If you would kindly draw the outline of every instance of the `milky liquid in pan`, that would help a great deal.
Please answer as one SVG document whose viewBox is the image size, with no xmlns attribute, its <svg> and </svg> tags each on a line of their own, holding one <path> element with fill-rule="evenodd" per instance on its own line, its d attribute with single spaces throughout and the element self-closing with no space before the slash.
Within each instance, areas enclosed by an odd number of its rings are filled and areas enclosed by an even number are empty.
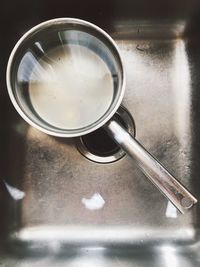
<svg viewBox="0 0 200 267">
<path fill-rule="evenodd" d="M 38 115 L 45 121 L 53 126 L 65 129 L 75 129 L 87 126 L 97 121 L 108 109 L 113 99 L 114 87 L 111 73 L 107 65 L 99 56 L 89 49 L 85 47 L 77 45 L 63 45 L 52 50 L 38 61 L 34 67 L 30 76 L 29 85 L 29 94 L 32 105 Z"/>
</svg>

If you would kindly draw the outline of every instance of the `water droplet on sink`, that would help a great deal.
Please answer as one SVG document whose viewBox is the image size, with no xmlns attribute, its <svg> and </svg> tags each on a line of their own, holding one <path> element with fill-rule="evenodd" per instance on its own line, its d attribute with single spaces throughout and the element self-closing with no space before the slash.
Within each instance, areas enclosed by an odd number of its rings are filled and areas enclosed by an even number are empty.
<svg viewBox="0 0 200 267">
<path fill-rule="evenodd" d="M 105 205 L 105 201 L 99 193 L 95 193 L 92 197 L 88 199 L 86 198 L 82 198 L 81 202 L 82 202 L 87 209 L 92 210 L 97 210 L 101 209 Z"/>
</svg>

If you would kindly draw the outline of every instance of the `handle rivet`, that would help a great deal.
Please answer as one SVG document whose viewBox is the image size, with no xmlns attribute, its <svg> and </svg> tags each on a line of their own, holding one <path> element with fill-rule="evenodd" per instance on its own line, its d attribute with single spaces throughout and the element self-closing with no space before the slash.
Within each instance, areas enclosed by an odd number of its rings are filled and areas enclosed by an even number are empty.
<svg viewBox="0 0 200 267">
<path fill-rule="evenodd" d="M 181 204 L 184 208 L 188 209 L 193 206 L 194 202 L 188 197 L 183 197 L 181 200 Z"/>
</svg>

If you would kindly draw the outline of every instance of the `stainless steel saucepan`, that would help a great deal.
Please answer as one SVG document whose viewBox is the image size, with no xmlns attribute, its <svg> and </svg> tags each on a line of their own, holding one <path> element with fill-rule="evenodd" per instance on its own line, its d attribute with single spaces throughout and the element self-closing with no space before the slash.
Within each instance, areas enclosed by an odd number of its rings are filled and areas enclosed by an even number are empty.
<svg viewBox="0 0 200 267">
<path fill-rule="evenodd" d="M 123 66 L 119 51 L 115 43 L 109 35 L 101 29 L 93 24 L 82 20 L 70 18 L 58 18 L 41 23 L 25 33 L 15 46 L 9 58 L 7 69 L 7 86 L 10 98 L 17 111 L 29 124 L 46 133 L 54 136 L 65 137 L 75 137 L 87 134 L 103 126 L 109 134 L 124 150 L 127 154 L 135 159 L 145 174 L 172 203 L 183 213 L 194 205 L 197 201 L 193 195 L 182 185 L 152 156 L 145 149 L 136 139 L 127 132 L 114 115 L 122 101 L 125 90 L 125 75 Z"/>
</svg>

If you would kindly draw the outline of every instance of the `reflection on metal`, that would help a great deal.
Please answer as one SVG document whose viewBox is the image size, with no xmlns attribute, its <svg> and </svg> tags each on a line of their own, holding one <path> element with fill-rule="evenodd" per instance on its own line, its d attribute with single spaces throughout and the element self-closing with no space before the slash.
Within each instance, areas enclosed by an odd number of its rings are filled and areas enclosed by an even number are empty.
<svg viewBox="0 0 200 267">
<path fill-rule="evenodd" d="M 190 68 L 184 40 L 177 40 L 175 44 L 174 53 L 174 57 L 173 68 L 174 70 L 172 75 L 173 81 L 172 85 L 174 97 L 174 106 L 173 104 L 174 112 L 174 124 L 180 143 L 182 150 L 187 149 L 187 151 L 190 146 L 191 138 L 191 122 L 190 124 L 191 116 L 191 97 L 192 91 L 191 91 Z"/>
<path fill-rule="evenodd" d="M 40 42 L 35 42 L 35 44 L 40 51 L 44 54 L 45 53 Z"/>
<path fill-rule="evenodd" d="M 16 200 L 20 200 L 24 198 L 26 194 L 24 194 L 26 193 L 10 185 L 4 180 L 3 181 L 6 187 L 8 192 L 13 199 Z"/>
<path fill-rule="evenodd" d="M 190 66 L 186 48 L 186 43 L 184 40 L 178 39 L 175 44 L 174 50 L 173 65 L 173 70 L 174 68 L 172 79 L 173 106 L 174 116 L 174 126 L 176 138 L 179 140 L 179 145 L 178 149 L 179 151 L 179 155 L 177 165 L 177 169 L 179 169 L 181 181 L 184 179 L 190 179 L 191 175 L 191 159 L 192 153 L 191 149 L 192 135 L 191 123 L 192 109 L 191 102 L 192 104 L 192 83 L 190 75 L 191 75 L 191 66 Z"/>
<path fill-rule="evenodd" d="M 103 254 L 98 251 L 98 252 L 91 256 L 92 255 L 88 256 L 85 252 L 83 255 L 79 255 L 78 257 L 73 258 L 67 266 L 70 267 L 95 267 L 108 267 L 108 263 Z M 120 267 L 120 265 L 116 265 L 117 263 L 117 259 L 115 265 Z M 109 266 L 111 266 L 110 264 Z"/>
<path fill-rule="evenodd" d="M 165 246 L 162 246 L 160 250 L 161 250 L 161 252 L 160 256 L 162 259 L 162 266 L 165 267 L 179 267 L 183 265 L 180 265 L 180 263 L 176 253 L 177 253 L 175 248 L 173 246 L 167 245 L 163 245 Z"/>
<path fill-rule="evenodd" d="M 82 198 L 81 202 L 82 202 L 87 209 L 92 210 L 97 210 L 102 209 L 105 204 L 105 201 L 99 193 L 95 193 L 92 197 L 88 199 L 89 198 Z"/>
<path fill-rule="evenodd" d="M 177 240 L 183 244 L 190 242 L 194 239 L 195 234 L 194 230 L 189 228 L 181 229 L 176 228 L 172 230 L 166 229 L 158 229 L 144 228 L 144 226 L 139 227 L 125 226 L 121 225 L 121 226 L 112 225 L 108 226 L 94 225 L 76 225 L 68 226 L 61 225 L 53 226 L 48 225 L 44 225 L 29 227 L 24 228 L 19 231 L 12 234 L 13 241 L 17 241 L 30 243 L 34 243 L 36 247 L 40 245 L 40 241 L 46 243 L 54 241 L 60 242 L 63 244 L 77 244 L 85 246 L 83 247 L 91 246 L 95 246 L 95 244 L 99 244 L 100 246 L 113 245 L 132 245 L 136 246 L 141 245 L 141 243 L 148 245 L 156 242 L 160 243 L 164 242 L 170 242 L 170 240 Z M 94 213 L 90 214 L 94 216 Z"/>
<path fill-rule="evenodd" d="M 165 213 L 167 218 L 177 218 L 177 210 L 174 206 L 170 201 L 168 201 L 167 208 L 166 207 L 166 212 Z"/>
<path fill-rule="evenodd" d="M 36 82 L 41 80 L 41 78 L 45 80 L 46 81 L 53 81 L 53 76 L 52 78 L 53 72 L 53 70 L 50 76 L 49 73 L 40 63 L 39 65 L 37 57 L 32 50 L 28 50 L 23 56 L 18 69 L 17 76 L 17 77 L 19 84 L 25 84 L 29 83 L 30 77 L 31 75 L 32 82 Z M 47 64 L 46 65 L 51 71 L 51 67 L 50 64 L 45 63 Z M 35 66 L 37 63 L 37 68 L 35 68 Z"/>
<path fill-rule="evenodd" d="M 130 37 L 137 40 L 139 39 L 146 40 L 154 38 L 155 39 L 160 38 L 158 39 L 163 39 L 182 38 L 185 32 L 186 28 L 186 21 L 184 20 L 174 21 L 170 21 L 170 23 L 164 23 L 162 19 L 159 23 L 159 19 L 155 25 L 155 21 L 147 20 L 138 20 L 136 21 L 131 19 L 128 24 L 126 20 L 121 20 L 116 22 L 113 26 L 115 31 L 114 30 L 113 36 L 117 39 L 129 39 Z"/>
</svg>

